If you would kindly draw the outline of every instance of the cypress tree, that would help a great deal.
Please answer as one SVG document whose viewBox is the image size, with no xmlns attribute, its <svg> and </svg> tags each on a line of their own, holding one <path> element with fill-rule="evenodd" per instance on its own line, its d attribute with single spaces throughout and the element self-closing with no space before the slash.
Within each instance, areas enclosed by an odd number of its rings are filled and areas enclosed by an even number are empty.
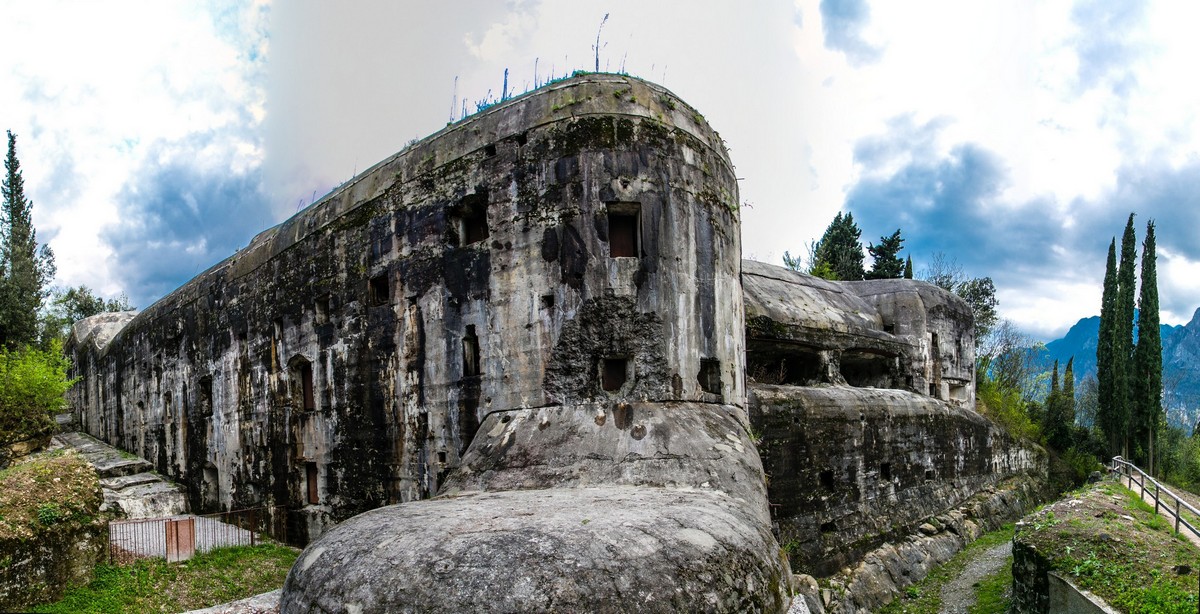
<svg viewBox="0 0 1200 614">
<path fill-rule="evenodd" d="M 1117 284 L 1118 290 L 1114 325 L 1113 358 L 1113 401 L 1119 423 L 1120 446 L 1123 456 L 1129 456 L 1130 428 L 1132 413 L 1133 371 L 1133 329 L 1136 282 L 1136 238 L 1133 224 L 1134 214 L 1130 213 L 1121 244 L 1121 256 L 1117 274 Z"/>
<path fill-rule="evenodd" d="M 23 179 L 15 149 L 16 135 L 9 131 L 2 192 L 3 201 L 0 207 L 0 304 L 0 345 L 11 349 L 36 342 L 38 331 L 38 315 L 44 299 L 48 294 L 47 287 L 55 272 L 53 255 L 48 245 L 43 245 L 39 250 L 31 217 L 32 203 L 25 197 Z"/>
<path fill-rule="evenodd" d="M 913 279 L 913 265 L 911 255 L 907 255 L 904 271 L 904 279 Z"/>
<path fill-rule="evenodd" d="M 1073 356 L 1069 358 L 1064 371 L 1060 394 L 1062 399 L 1063 415 L 1068 435 L 1074 427 L 1076 418 L 1073 361 Z"/>
<path fill-rule="evenodd" d="M 1121 428 L 1113 402 L 1114 360 L 1113 356 L 1114 328 L 1116 317 L 1117 282 L 1115 238 L 1109 247 L 1104 278 L 1097 350 L 1097 365 L 1098 403 L 1096 420 L 1097 424 L 1103 432 L 1108 443 L 1108 451 L 1110 455 L 1119 454 L 1119 436 Z"/>
<path fill-rule="evenodd" d="M 1141 268 L 1141 285 L 1138 304 L 1138 341 L 1134 352 L 1133 407 L 1132 435 L 1141 454 L 1134 456 L 1152 472 L 1154 467 L 1154 449 L 1158 425 L 1162 412 L 1162 350 L 1156 268 L 1155 226 L 1152 220 L 1147 225 L 1146 236 L 1143 245 Z"/>
</svg>

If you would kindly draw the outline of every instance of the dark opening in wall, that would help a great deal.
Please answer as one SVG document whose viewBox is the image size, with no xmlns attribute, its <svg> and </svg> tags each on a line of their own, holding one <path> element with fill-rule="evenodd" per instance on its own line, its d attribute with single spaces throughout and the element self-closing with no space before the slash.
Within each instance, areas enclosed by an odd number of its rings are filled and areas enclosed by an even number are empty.
<svg viewBox="0 0 1200 614">
<path fill-rule="evenodd" d="M 607 207 L 608 211 L 608 239 L 611 257 L 638 257 L 640 252 L 639 239 L 639 225 L 640 203 L 609 203 Z"/>
<path fill-rule="evenodd" d="M 484 153 L 485 157 L 492 157 L 496 155 L 497 149 L 495 144 L 489 144 L 484 146 Z"/>
<path fill-rule="evenodd" d="M 489 239 L 489 230 L 487 222 L 487 210 L 490 193 L 486 190 L 480 190 L 475 193 L 465 196 L 450 219 L 448 243 L 463 247 Z"/>
<path fill-rule="evenodd" d="M 320 325 L 328 323 L 330 307 L 330 298 L 328 295 L 324 295 L 316 300 L 314 304 L 314 317 L 316 324 Z"/>
<path fill-rule="evenodd" d="M 884 323 L 883 328 L 884 332 L 889 333 L 895 333 L 895 327 L 894 323 Z"/>
<path fill-rule="evenodd" d="M 515 136 L 515 140 L 518 146 L 525 146 L 527 143 L 527 133 L 521 133 Z"/>
<path fill-rule="evenodd" d="M 747 376 L 756 383 L 807 386 L 822 383 L 822 360 L 819 352 L 814 349 L 793 344 L 747 339 Z"/>
<path fill-rule="evenodd" d="M 930 469 L 926 469 L 924 473 L 926 481 L 932 481 L 935 476 L 934 470 Z"/>
<path fill-rule="evenodd" d="M 840 362 L 840 372 L 842 376 L 850 386 L 861 387 L 890 388 L 889 368 L 893 359 L 889 356 L 862 350 L 848 350 L 841 353 Z"/>
<path fill-rule="evenodd" d="M 447 453 L 444 451 L 438 451 L 437 456 L 438 462 L 441 464 L 445 464 L 447 460 Z"/>
<path fill-rule="evenodd" d="M 210 417 L 213 413 L 212 390 L 212 380 L 211 376 L 204 376 L 199 381 L 199 386 L 197 392 L 198 411 L 202 417 Z"/>
<path fill-rule="evenodd" d="M 553 308 L 556 303 L 555 295 L 551 294 L 546 294 L 541 296 L 541 304 L 542 308 L 547 309 Z"/>
<path fill-rule="evenodd" d="M 880 465 L 880 479 L 884 481 L 890 481 L 892 478 L 891 467 L 890 463 L 885 462 Z"/>
<path fill-rule="evenodd" d="M 316 462 L 306 462 L 305 465 L 306 474 L 307 504 L 319 504 L 319 495 L 318 480 L 319 472 Z"/>
<path fill-rule="evenodd" d="M 370 279 L 369 284 L 369 298 L 371 305 L 376 306 L 388 304 L 390 301 L 389 282 L 387 274 L 382 274 Z"/>
<path fill-rule="evenodd" d="M 836 523 L 833 521 L 829 521 L 821 524 L 820 527 L 820 531 L 823 533 L 832 533 L 836 531 Z"/>
<path fill-rule="evenodd" d="M 463 354 L 462 361 L 462 376 L 467 377 L 476 376 L 480 375 L 480 351 L 478 338 L 476 333 L 476 329 L 474 325 L 467 325 L 465 334 L 462 339 Z"/>
<path fill-rule="evenodd" d="M 720 361 L 716 359 L 706 358 L 700 359 L 700 367 L 698 377 L 699 384 L 702 390 L 707 393 L 719 395 L 722 393 L 722 385 L 720 369 Z"/>
<path fill-rule="evenodd" d="M 313 378 L 313 371 L 311 363 L 304 362 L 300 365 L 298 370 L 301 382 L 302 402 L 302 406 L 305 411 L 314 411 L 316 407 L 315 400 Z"/>
<path fill-rule="evenodd" d="M 619 391 L 628 379 L 628 359 L 624 358 L 604 358 L 601 362 L 601 382 L 603 390 L 610 392 Z"/>
<path fill-rule="evenodd" d="M 937 398 L 939 395 L 938 385 L 931 382 L 928 386 L 928 395 L 931 397 Z"/>
<path fill-rule="evenodd" d="M 834 477 L 833 470 L 829 469 L 820 471 L 819 476 L 819 480 L 822 487 L 831 490 L 834 488 Z"/>
</svg>

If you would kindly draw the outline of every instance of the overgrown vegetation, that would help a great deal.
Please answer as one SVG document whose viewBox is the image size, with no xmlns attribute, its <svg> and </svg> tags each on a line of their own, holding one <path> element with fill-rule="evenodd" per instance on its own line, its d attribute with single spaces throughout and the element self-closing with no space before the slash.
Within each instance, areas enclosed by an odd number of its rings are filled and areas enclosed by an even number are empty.
<svg viewBox="0 0 1200 614">
<path fill-rule="evenodd" d="M 1197 560 L 1200 556 L 1200 549 L 1181 536 L 1174 535 L 1168 522 L 1132 492 L 1113 482 L 1103 482 L 1033 514 L 1017 533 L 1017 540 L 1033 545 L 1049 561 L 1051 568 L 1070 575 L 1073 582 L 1099 596 L 1121 611 L 1131 614 L 1180 614 L 1197 612 Z"/>
<path fill-rule="evenodd" d="M 67 522 L 91 523 L 102 501 L 102 497 L 96 472 L 86 461 L 74 454 L 55 453 L 46 454 L 0 471 L 0 540 L 28 540 L 45 531 Z"/>
<path fill-rule="evenodd" d="M 903 594 L 880 610 L 881 614 L 938 614 L 942 607 L 941 593 L 943 585 L 961 575 L 966 566 L 982 552 L 1012 540 L 1015 528 L 1010 524 L 985 534 L 941 566 L 936 567 L 921 581 L 909 587 Z M 976 606 L 969 611 L 973 613 L 1003 613 L 1009 604 L 1005 589 L 1011 585 L 1011 564 L 1003 566 L 1008 575 L 1007 583 L 1001 577 L 1005 572 L 989 577 L 976 589 Z"/>
<path fill-rule="evenodd" d="M 146 559 L 130 566 L 97 565 L 95 580 L 86 586 L 69 591 L 62 600 L 34 608 L 34 612 L 69 613 L 95 613 L 124 612 L 128 613 L 177 612 L 208 607 L 281 588 L 288 572 L 298 555 L 296 549 L 274 544 L 222 548 L 199 554 L 184 563 L 168 563 L 161 559 Z"/>
<path fill-rule="evenodd" d="M 65 393 L 73 383 L 66 375 L 68 362 L 63 354 L 58 341 L 54 341 L 46 351 L 29 346 L 16 350 L 0 348 L 0 468 L 6 467 L 11 460 L 14 444 L 34 440 L 49 435 L 55 426 L 52 416 L 65 406 Z"/>
</svg>

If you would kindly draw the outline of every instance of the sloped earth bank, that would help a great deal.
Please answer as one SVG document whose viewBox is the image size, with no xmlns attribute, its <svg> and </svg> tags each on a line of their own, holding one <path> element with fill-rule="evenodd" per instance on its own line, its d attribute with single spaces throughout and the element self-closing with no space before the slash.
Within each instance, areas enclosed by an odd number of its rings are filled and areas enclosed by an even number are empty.
<svg viewBox="0 0 1200 614">
<path fill-rule="evenodd" d="M 820 582 L 799 583 L 808 609 L 815 614 L 833 613 L 850 614 L 874 612 L 892 600 L 906 588 L 926 577 L 935 567 L 944 563 L 984 533 L 1021 517 L 1046 498 L 1042 482 L 1032 477 L 1020 477 L 1002 483 L 999 487 L 983 491 L 958 508 L 929 519 L 918 527 L 916 533 L 897 544 L 887 543 L 866 555 L 860 563 Z M 980 570 L 981 578 L 989 574 Z"/>
</svg>

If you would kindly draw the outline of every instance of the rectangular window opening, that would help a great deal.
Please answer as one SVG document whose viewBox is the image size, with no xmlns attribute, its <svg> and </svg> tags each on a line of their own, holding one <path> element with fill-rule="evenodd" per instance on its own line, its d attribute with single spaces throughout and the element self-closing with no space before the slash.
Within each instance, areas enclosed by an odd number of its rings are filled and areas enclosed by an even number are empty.
<svg viewBox="0 0 1200 614">
<path fill-rule="evenodd" d="M 319 499 L 318 476 L 319 475 L 317 463 L 313 462 L 305 462 L 306 474 L 307 500 L 307 504 L 319 504 Z"/>
<path fill-rule="evenodd" d="M 636 257 L 640 256 L 639 233 L 639 221 L 640 205 L 636 203 L 609 203 L 607 207 L 608 211 L 608 240 L 611 257 Z"/>
<path fill-rule="evenodd" d="M 375 306 L 384 305 L 390 303 L 390 298 L 388 278 L 386 274 L 370 278 L 369 285 L 370 303 Z"/>
<path fill-rule="evenodd" d="M 326 295 L 317 299 L 314 305 L 314 314 L 315 320 L 318 325 L 328 323 L 330 304 L 330 297 Z"/>
<path fill-rule="evenodd" d="M 310 363 L 304 363 L 299 368 L 299 374 L 301 381 L 303 409 L 306 411 L 315 411 L 315 402 L 313 376 L 313 370 Z"/>
<path fill-rule="evenodd" d="M 492 157 L 496 155 L 497 149 L 495 144 L 489 144 L 484 146 L 484 153 L 485 157 Z"/>
<path fill-rule="evenodd" d="M 475 325 L 467 325 L 465 333 L 462 340 L 463 354 L 462 373 L 464 377 L 480 376 L 480 347 Z"/>
<path fill-rule="evenodd" d="M 720 395 L 722 392 L 722 385 L 720 369 L 720 361 L 716 359 L 701 359 L 698 378 L 701 389 L 706 393 Z"/>
<path fill-rule="evenodd" d="M 515 140 L 518 146 L 525 146 L 527 143 L 527 133 L 521 133 L 515 136 Z"/>
<path fill-rule="evenodd" d="M 450 221 L 448 233 L 448 243 L 462 247 L 484 241 L 490 236 L 487 220 L 487 210 L 489 202 L 489 191 L 480 188 L 476 193 L 467 195 L 457 207 Z"/>
<path fill-rule="evenodd" d="M 546 294 L 541 296 L 541 304 L 542 308 L 546 309 L 550 309 L 554 307 L 556 302 L 555 295 L 553 294 Z"/>
<path fill-rule="evenodd" d="M 628 378 L 627 370 L 629 361 L 625 358 L 603 358 L 601 368 L 602 389 L 608 392 L 619 391 L 626 382 Z"/>
<path fill-rule="evenodd" d="M 831 469 L 821 470 L 819 476 L 819 480 L 822 487 L 831 490 L 834 488 L 834 475 Z"/>
<path fill-rule="evenodd" d="M 880 476 L 881 480 L 888 481 L 892 480 L 891 467 L 890 463 L 881 463 L 880 470 Z"/>
</svg>

